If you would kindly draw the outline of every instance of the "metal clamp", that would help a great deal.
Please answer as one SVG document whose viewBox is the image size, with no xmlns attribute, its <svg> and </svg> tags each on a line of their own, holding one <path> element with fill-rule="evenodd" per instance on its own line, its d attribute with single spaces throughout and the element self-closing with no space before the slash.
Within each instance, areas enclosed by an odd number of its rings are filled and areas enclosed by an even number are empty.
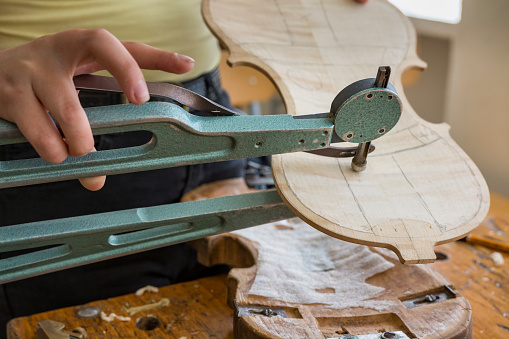
<svg viewBox="0 0 509 339">
<path fill-rule="evenodd" d="M 329 339 L 411 339 L 410 337 L 406 335 L 403 331 L 392 331 L 390 332 L 377 333 L 369 334 L 358 335 L 346 334 L 341 335 L 337 338 L 326 338 Z"/>
<path fill-rule="evenodd" d="M 234 300 L 235 309 L 237 317 L 248 316 L 259 316 L 272 317 L 287 318 L 286 311 L 282 308 L 265 306 L 243 305 L 238 305 Z"/>
<path fill-rule="evenodd" d="M 421 296 L 415 297 L 410 299 L 402 300 L 402 303 L 408 308 L 413 308 L 430 304 L 435 303 L 442 302 L 449 299 L 456 298 L 456 293 L 448 285 L 444 285 L 441 290 Z"/>
</svg>

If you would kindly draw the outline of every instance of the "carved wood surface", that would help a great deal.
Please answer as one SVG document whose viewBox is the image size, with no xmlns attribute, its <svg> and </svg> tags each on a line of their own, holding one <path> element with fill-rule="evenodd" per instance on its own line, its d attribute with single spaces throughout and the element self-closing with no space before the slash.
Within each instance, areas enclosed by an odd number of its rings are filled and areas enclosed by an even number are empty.
<svg viewBox="0 0 509 339">
<path fill-rule="evenodd" d="M 377 150 L 368 157 L 367 170 L 355 173 L 350 166 L 351 159 L 334 159 L 306 153 L 283 154 L 272 157 L 273 176 L 280 194 L 298 216 L 314 227 L 334 237 L 352 242 L 393 249 L 403 263 L 426 263 L 435 261 L 433 246 L 461 238 L 480 224 L 488 211 L 489 195 L 486 183 L 477 167 L 449 135 L 449 126 L 445 124 L 433 124 L 420 119 L 405 97 L 400 79 L 405 70 L 413 67 L 424 68 L 426 64 L 416 56 L 416 34 L 408 19 L 385 0 L 372 0 L 363 6 L 350 0 L 260 0 L 256 1 L 204 0 L 203 13 L 207 23 L 230 53 L 228 60 L 231 65 L 249 65 L 261 70 L 273 80 L 281 94 L 289 114 L 295 115 L 328 112 L 332 101 L 339 91 L 354 81 L 375 76 L 378 66 L 389 65 L 393 70 L 391 80 L 403 102 L 403 114 L 395 128 L 386 135 L 375 141 Z"/>
<path fill-rule="evenodd" d="M 462 308 L 466 300 L 461 296 L 456 300 L 448 300 L 443 303 L 424 305 L 411 311 L 396 307 L 397 314 L 378 313 L 374 310 L 357 308 L 340 310 L 329 309 L 327 314 L 313 321 L 314 312 L 325 312 L 326 307 L 317 303 L 307 304 L 289 304 L 281 301 L 250 294 L 250 289 L 258 273 L 259 253 L 263 252 L 267 244 L 255 242 L 237 234 L 224 234 L 195 241 L 200 261 L 208 265 L 227 263 L 233 267 L 227 282 L 224 276 L 207 278 L 162 288 L 157 294 L 149 293 L 140 297 L 133 294 L 90 303 L 106 313 L 114 312 L 123 316 L 129 316 L 124 307 L 137 306 L 153 302 L 165 297 L 171 301 L 168 306 L 141 312 L 129 321 L 116 320 L 110 323 L 103 321 L 98 317 L 87 319 L 77 317 L 77 312 L 82 306 L 71 307 L 14 319 L 8 324 L 8 338 L 35 338 L 36 323 L 43 319 L 51 319 L 65 324 L 67 329 L 82 327 L 86 329 L 89 338 L 135 337 L 140 338 L 233 338 L 233 312 L 226 305 L 226 299 L 232 305 L 234 299 L 241 300 L 245 304 L 279 306 L 284 305 L 290 319 L 279 320 L 250 317 L 235 320 L 239 338 L 275 338 L 288 337 L 292 338 L 307 337 L 306 333 L 320 331 L 324 334 L 346 332 L 359 333 L 363 330 L 389 330 L 406 327 L 408 332 L 432 338 L 451 338 L 456 332 L 462 338 L 468 336 L 470 307 Z M 509 255 L 503 252 L 504 264 L 496 267 L 491 258 L 491 249 L 465 242 L 453 242 L 436 248 L 442 253 L 442 259 L 431 265 L 401 265 L 387 250 L 380 250 L 385 260 L 393 263 L 394 267 L 366 279 L 367 284 L 384 288 L 377 300 L 395 304 L 399 303 L 397 296 L 407 297 L 416 291 L 425 292 L 447 281 L 431 269 L 437 271 L 454 283 L 454 289 L 468 299 L 473 311 L 473 339 L 505 338 L 509 327 L 507 323 L 509 267 Z M 208 184 L 188 195 L 187 199 L 201 199 L 249 192 L 248 187 L 237 179 L 221 183 Z M 494 195 L 491 211 L 492 216 L 483 223 L 495 232 L 508 234 L 509 230 L 509 200 Z M 136 320 L 145 316 L 157 317 L 163 323 L 151 332 L 137 329 Z M 329 288 L 320 290 L 332 299 L 342 300 L 352 298 L 351 293 L 343 295 Z M 276 230 L 291 237 L 293 231 L 281 222 Z M 365 275 L 366 268 L 358 261 L 350 270 Z M 279 281 L 284 281 L 285 277 L 282 273 L 274 283 L 277 288 Z M 288 260 L 288 256 L 281 256 L 282 260 Z"/>
<path fill-rule="evenodd" d="M 235 308 L 234 299 L 239 307 L 263 307 L 270 310 L 284 309 L 286 316 L 263 316 L 256 313 L 233 318 L 235 338 L 336 338 L 342 334 L 357 335 L 401 331 L 411 338 L 472 338 L 472 313 L 468 301 L 462 296 L 413 308 L 407 308 L 402 301 L 412 298 L 422 299 L 428 294 L 436 292 L 451 284 L 438 273 L 423 265 L 402 265 L 393 253 L 385 249 L 376 249 L 340 241 L 322 234 L 298 221 L 263 225 L 229 234 L 219 235 L 198 240 L 195 244 L 200 258 L 206 258 L 204 262 L 209 265 L 226 263 L 234 267 L 229 273 L 227 298 L 231 308 Z M 303 242 L 302 233 L 316 234 Z M 246 258 L 253 259 L 254 265 L 248 267 Z M 289 255 L 282 255 L 276 250 L 285 251 Z"/>
<path fill-rule="evenodd" d="M 456 298 L 443 299 L 411 308 L 406 307 L 409 299 L 421 300 L 427 295 L 441 290 L 452 284 L 442 276 L 425 265 L 402 265 L 393 253 L 385 249 L 374 249 L 338 240 L 316 231 L 297 218 L 205 238 L 193 242 L 200 262 L 208 266 L 226 264 L 233 268 L 228 277 L 227 301 L 231 308 L 261 306 L 271 310 L 284 309 L 286 316 L 263 316 L 256 314 L 238 316 L 234 318 L 235 338 L 257 339 L 262 338 L 336 338 L 342 334 L 358 335 L 394 331 L 401 331 L 411 338 L 472 338 L 472 313 L 468 301 L 458 294 Z M 183 200 L 196 200 L 247 193 L 249 189 L 242 180 L 231 179 L 204 185 L 190 192 Z"/>
</svg>

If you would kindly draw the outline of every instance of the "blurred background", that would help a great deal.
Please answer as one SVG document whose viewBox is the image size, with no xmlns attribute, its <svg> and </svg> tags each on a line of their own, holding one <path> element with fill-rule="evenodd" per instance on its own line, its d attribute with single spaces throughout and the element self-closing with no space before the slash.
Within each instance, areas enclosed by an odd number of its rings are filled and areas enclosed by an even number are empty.
<svg viewBox="0 0 509 339">
<path fill-rule="evenodd" d="M 416 29 L 418 37 L 418 54 L 428 65 L 426 71 L 410 70 L 404 74 L 403 82 L 405 93 L 416 112 L 425 120 L 435 123 L 448 123 L 451 127 L 450 134 L 474 161 L 484 175 L 491 192 L 509 197 L 509 0 L 389 0 L 411 19 Z M 284 113 L 284 108 L 277 92 L 268 79 L 260 73 L 247 67 L 227 68 L 225 52 L 221 69 L 224 82 L 235 106 L 254 114 L 267 114 Z"/>
</svg>

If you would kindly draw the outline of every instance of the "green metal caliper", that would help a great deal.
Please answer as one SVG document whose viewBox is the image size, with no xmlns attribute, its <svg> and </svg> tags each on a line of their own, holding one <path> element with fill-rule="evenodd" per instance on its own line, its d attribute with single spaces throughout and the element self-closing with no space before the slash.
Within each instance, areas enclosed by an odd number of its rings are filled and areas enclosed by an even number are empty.
<svg viewBox="0 0 509 339">
<path fill-rule="evenodd" d="M 165 102 L 151 102 L 138 106 L 130 104 L 88 108 L 86 112 L 95 135 L 142 130 L 153 132 L 153 139 L 146 144 L 134 147 L 94 152 L 79 158 L 69 158 L 61 164 L 50 164 L 39 158 L 0 162 L 0 188 L 12 187 L 101 175 L 108 175 L 211 162 L 303 151 L 334 157 L 353 157 L 352 168 L 359 171 L 365 168 L 371 141 L 385 134 L 395 126 L 401 114 L 401 102 L 393 86 L 388 83 L 390 67 L 380 67 L 376 78 L 364 79 L 347 86 L 334 100 L 329 113 L 300 116 L 283 115 L 241 116 L 194 93 L 173 85 L 148 83 L 151 94 L 168 97 L 184 105 L 206 112 L 211 116 L 199 116 L 191 114 L 178 105 Z M 218 234 L 289 218 L 294 216 L 274 189 L 250 194 L 119 211 L 0 227 L 0 253 L 6 253 L 8 257 L 0 260 L 0 284 L 58 270 Z M 114 79 L 87 75 L 75 78 L 75 87 L 120 92 L 120 88 Z M 14 124 L 0 120 L 0 145 L 13 144 L 26 141 Z M 358 143 L 358 147 L 338 148 L 330 144 L 345 141 Z M 28 250 L 25 254 L 9 256 L 9 251 Z"/>
</svg>

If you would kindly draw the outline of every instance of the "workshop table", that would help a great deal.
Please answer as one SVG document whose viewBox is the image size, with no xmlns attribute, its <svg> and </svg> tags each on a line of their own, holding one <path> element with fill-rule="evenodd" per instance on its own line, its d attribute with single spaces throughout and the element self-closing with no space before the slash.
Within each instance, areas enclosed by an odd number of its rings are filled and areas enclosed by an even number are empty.
<svg viewBox="0 0 509 339">
<path fill-rule="evenodd" d="M 509 246 L 509 199 L 496 194 L 491 194 L 491 204 L 488 216 L 480 227 L 472 233 L 481 235 L 486 234 L 486 239 L 498 238 L 505 241 L 505 252 L 492 248 L 461 241 L 455 242 L 435 247 L 435 251 L 446 255 L 448 259 L 435 262 L 429 266 L 439 272 L 454 284 L 455 291 L 463 295 L 469 302 L 472 308 L 473 316 L 473 338 L 501 338 L 509 338 L 509 254 L 507 250 Z M 503 265 L 496 267 L 494 262 L 490 255 L 497 251 L 501 253 L 504 260 Z M 496 227 L 500 234 L 497 238 L 492 232 L 486 232 L 486 227 Z"/>
<path fill-rule="evenodd" d="M 43 319 L 50 319 L 66 324 L 66 331 L 80 326 L 86 327 L 89 338 L 101 337 L 108 338 L 120 337 L 125 338 L 174 338 L 178 339 L 205 338 L 233 338 L 233 311 L 226 305 L 227 275 L 220 275 L 160 288 L 158 293 L 146 293 L 140 297 L 134 294 L 93 302 L 83 306 L 76 306 L 13 319 L 7 326 L 8 338 L 35 338 L 36 324 Z M 496 249 L 475 244 L 471 242 L 459 241 L 439 246 L 435 248 L 440 260 L 430 266 L 452 282 L 456 291 L 468 299 L 473 311 L 473 338 L 509 338 L 509 253 L 500 251 L 500 246 Z M 475 234 L 484 235 L 488 240 L 496 236 L 487 228 L 496 229 L 498 238 L 509 240 L 509 199 L 492 193 L 492 201 L 489 215 Z M 169 304 L 163 308 L 156 308 L 140 312 L 132 316 L 132 320 L 126 322 L 116 319 L 111 322 L 103 321 L 100 317 L 88 318 L 77 318 L 76 313 L 85 306 L 95 306 L 107 314 L 114 313 L 125 315 L 124 309 L 141 302 L 148 304 L 157 302 L 164 298 L 169 298 Z M 162 324 L 153 330 L 143 330 L 136 327 L 143 327 L 144 321 L 135 321 L 144 317 L 155 317 Z M 501 252 L 504 262 L 501 266 L 496 266 L 491 254 L 497 251 Z"/>
</svg>

